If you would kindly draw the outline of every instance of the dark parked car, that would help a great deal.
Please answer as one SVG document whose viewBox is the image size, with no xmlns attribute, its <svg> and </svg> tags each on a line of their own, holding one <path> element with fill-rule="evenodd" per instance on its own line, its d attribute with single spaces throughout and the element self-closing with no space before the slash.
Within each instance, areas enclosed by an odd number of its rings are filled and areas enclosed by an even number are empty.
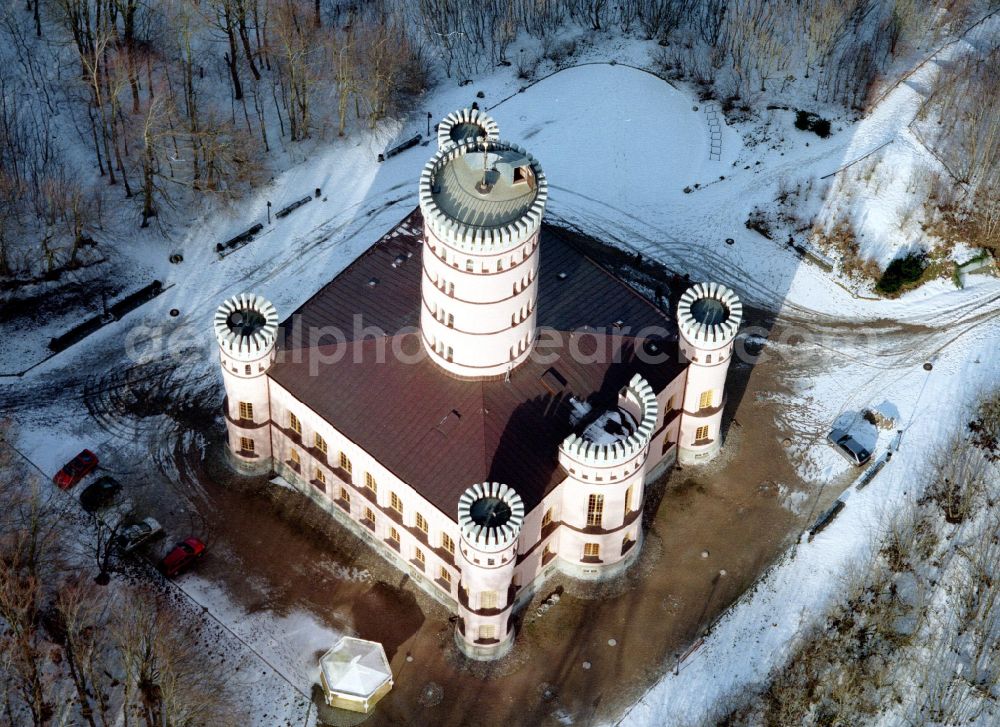
<svg viewBox="0 0 1000 727">
<path fill-rule="evenodd" d="M 145 518 L 144 520 L 128 524 L 122 527 L 118 536 L 118 544 L 124 552 L 130 552 L 162 533 L 162 528 L 158 522 L 152 518 Z"/>
<path fill-rule="evenodd" d="M 84 477 L 93 471 L 98 466 L 98 457 L 88 449 L 85 449 L 59 470 L 53 478 L 53 482 L 65 490 L 74 486 Z"/>
<path fill-rule="evenodd" d="M 188 538 L 175 546 L 162 560 L 160 566 L 163 573 L 168 577 L 172 577 L 180 573 L 187 568 L 204 554 L 206 547 L 202 541 L 196 538 Z"/>
<path fill-rule="evenodd" d="M 852 437 L 850 433 L 838 428 L 834 428 L 829 434 L 827 438 L 830 443 L 846 458 L 856 466 L 860 466 L 865 464 L 871 459 L 871 452 Z"/>
<path fill-rule="evenodd" d="M 80 501 L 83 508 L 87 511 L 92 512 L 110 503 L 113 498 L 121 489 L 121 484 L 116 480 L 109 476 L 103 476 L 95 482 L 87 487 L 80 495 Z"/>
</svg>

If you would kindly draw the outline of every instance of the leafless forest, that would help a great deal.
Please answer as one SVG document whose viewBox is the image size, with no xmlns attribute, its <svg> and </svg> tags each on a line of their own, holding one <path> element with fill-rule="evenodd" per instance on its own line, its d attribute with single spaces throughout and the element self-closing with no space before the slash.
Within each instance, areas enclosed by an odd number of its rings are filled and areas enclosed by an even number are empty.
<svg viewBox="0 0 1000 727">
<path fill-rule="evenodd" d="M 578 42 L 597 43 L 603 34 L 617 33 L 657 41 L 650 65 L 669 78 L 695 85 L 703 97 L 717 98 L 728 112 L 747 114 L 793 90 L 819 103 L 863 112 L 876 89 L 892 81 L 892 63 L 957 31 L 990 6 L 983 0 L 586 0 L 489 0 L 477 3 L 436 0 L 352 2 L 333 0 L 27 0 L 6 5 L 0 28 L 0 281 L 5 287 L 57 277 L 61 270 L 81 265 L 96 240 L 102 244 L 168 218 L 188 219 L 206 205 L 223 204 L 334 138 L 377 127 L 383 119 L 407 116 L 414 98 L 435 83 L 454 83 L 508 64 L 527 82 L 543 71 L 572 64 Z M 996 237 L 996 220 L 970 223 L 966 214 L 979 186 L 975 170 L 956 165 L 969 179 L 962 200 L 949 199 L 943 223 L 955 232 Z M 940 93 L 941 110 L 959 119 L 986 111 L 963 108 L 990 95 L 966 92 L 962 84 L 997 81 L 967 69 L 955 69 L 954 94 Z M 978 146 L 975 165 L 997 169 L 994 147 Z M 987 114 L 992 136 L 995 145 L 996 116 Z"/>
</svg>

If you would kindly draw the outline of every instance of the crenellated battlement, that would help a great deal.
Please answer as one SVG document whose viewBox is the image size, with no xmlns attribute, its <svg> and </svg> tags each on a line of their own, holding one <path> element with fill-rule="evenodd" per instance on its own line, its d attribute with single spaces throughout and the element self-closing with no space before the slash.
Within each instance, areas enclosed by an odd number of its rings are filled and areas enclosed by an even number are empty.
<svg viewBox="0 0 1000 727">
<path fill-rule="evenodd" d="M 458 523 L 463 540 L 475 549 L 489 553 L 501 551 L 515 544 L 519 535 L 525 512 L 523 501 L 518 493 L 506 484 L 493 482 L 473 485 L 467 489 L 459 499 L 458 510 Z"/>
<path fill-rule="evenodd" d="M 238 361 L 253 361 L 261 358 L 271 352 L 276 342 L 278 322 L 278 314 L 274 306 L 262 296 L 248 293 L 241 293 L 227 300 L 218 308 L 214 318 L 214 331 L 219 345 L 225 354 Z"/>
<path fill-rule="evenodd" d="M 537 160 L 521 147 L 504 141 L 476 140 L 466 141 L 443 148 L 424 167 L 418 186 L 419 202 L 426 226 L 435 237 L 453 248 L 474 254 L 495 253 L 517 246 L 531 237 L 540 228 L 548 194 L 547 180 Z M 492 185 L 481 186 L 477 183 L 484 177 L 495 181 Z"/>
<path fill-rule="evenodd" d="M 714 349 L 728 344 L 735 338 L 742 320 L 742 304 L 734 291 L 718 283 L 711 282 L 696 284 L 687 290 L 680 299 L 677 316 L 680 333 L 695 347 L 705 346 Z"/>
<path fill-rule="evenodd" d="M 638 410 L 637 423 L 635 430 L 625 438 L 611 443 L 600 443 L 591 441 L 575 433 L 568 436 L 560 445 L 561 454 L 585 466 L 605 468 L 622 464 L 632 459 L 647 448 L 655 429 L 659 406 L 651 386 L 641 375 L 635 374 L 627 386 L 623 389 L 621 396 Z"/>
<path fill-rule="evenodd" d="M 499 127 L 495 120 L 479 109 L 463 108 L 450 113 L 438 124 L 437 133 L 438 148 L 443 149 L 470 139 L 474 140 L 484 138 L 489 141 L 499 141 Z"/>
</svg>

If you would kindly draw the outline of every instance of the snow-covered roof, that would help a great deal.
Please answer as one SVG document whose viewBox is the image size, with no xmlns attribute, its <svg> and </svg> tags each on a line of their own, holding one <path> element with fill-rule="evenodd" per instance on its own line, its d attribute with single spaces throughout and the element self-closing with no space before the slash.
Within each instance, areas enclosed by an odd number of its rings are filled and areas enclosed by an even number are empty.
<svg viewBox="0 0 1000 727">
<path fill-rule="evenodd" d="M 320 664 L 327 686 L 331 691 L 366 698 L 370 696 L 393 677 L 383 648 L 381 643 L 344 636 L 334 647 L 321 657 Z"/>
</svg>

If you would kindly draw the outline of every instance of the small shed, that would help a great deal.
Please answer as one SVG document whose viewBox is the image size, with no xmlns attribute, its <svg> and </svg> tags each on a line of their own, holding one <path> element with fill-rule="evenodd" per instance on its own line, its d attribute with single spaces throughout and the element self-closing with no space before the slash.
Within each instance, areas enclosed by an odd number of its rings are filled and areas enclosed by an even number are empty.
<svg viewBox="0 0 1000 727">
<path fill-rule="evenodd" d="M 390 691 L 393 685 L 392 673 L 382 645 L 376 642 L 344 636 L 336 645 L 320 658 L 321 680 L 326 702 L 329 706 L 369 714 L 379 700 Z"/>
</svg>

